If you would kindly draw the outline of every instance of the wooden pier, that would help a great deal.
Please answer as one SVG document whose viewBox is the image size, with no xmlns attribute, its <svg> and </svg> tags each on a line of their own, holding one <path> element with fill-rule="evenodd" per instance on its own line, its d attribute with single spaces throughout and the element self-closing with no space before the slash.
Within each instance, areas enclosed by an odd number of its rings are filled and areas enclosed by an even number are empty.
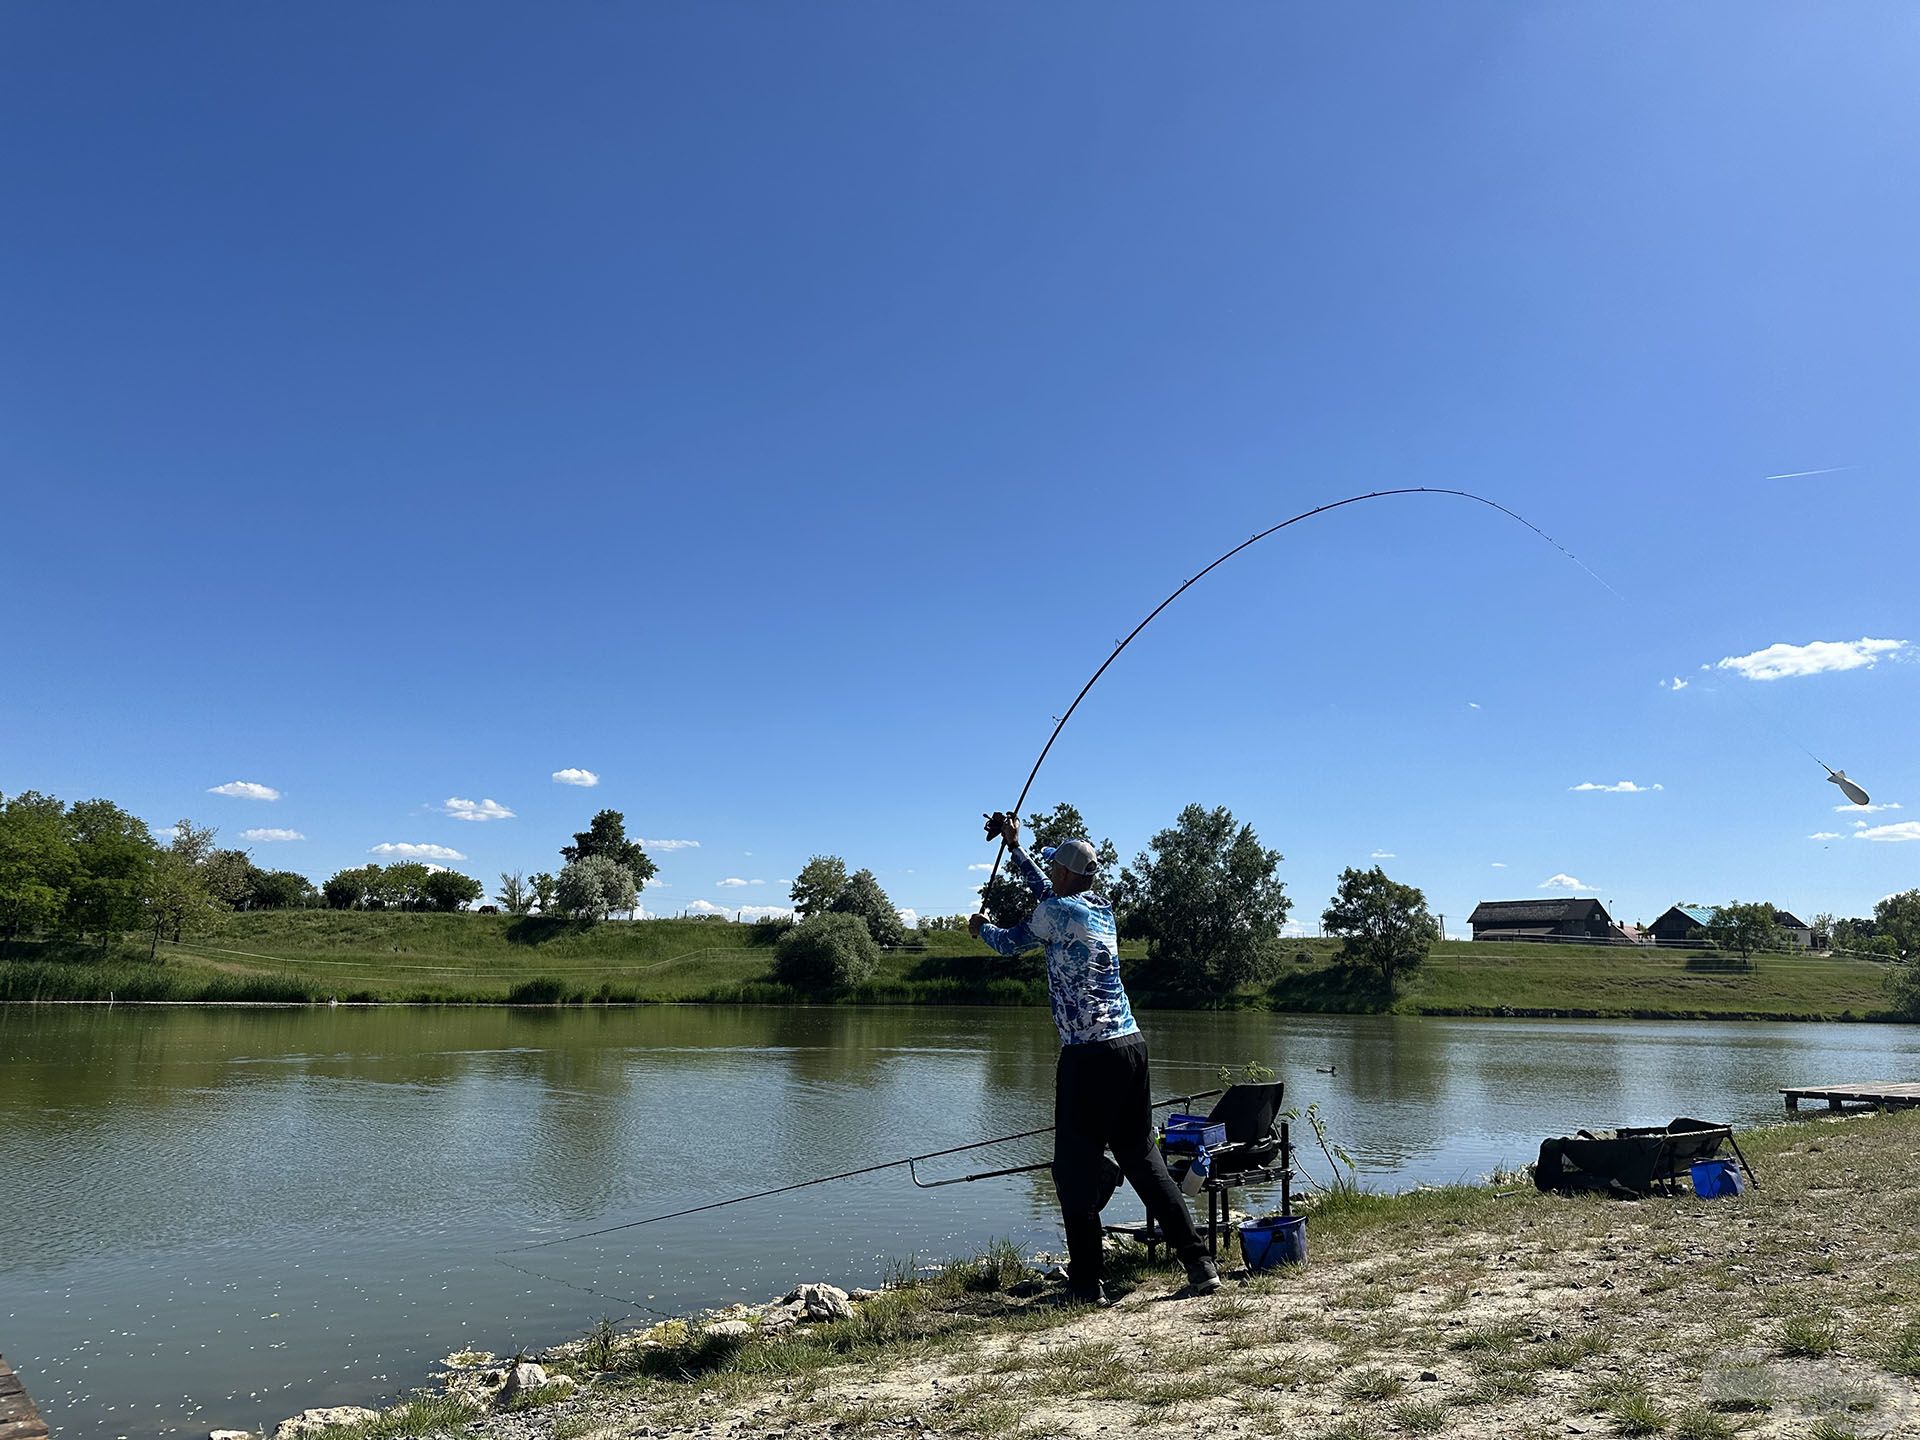
<svg viewBox="0 0 1920 1440">
<path fill-rule="evenodd" d="M 0 1440 L 45 1440 L 49 1433 L 48 1428 L 25 1390 L 23 1382 L 0 1356 Z"/>
<path fill-rule="evenodd" d="M 1825 1102 L 1828 1109 L 1838 1111 L 1852 1104 L 1882 1110 L 1920 1106 L 1920 1082 L 1869 1081 L 1826 1086 L 1781 1088 L 1787 1111 L 1798 1111 L 1802 1101 Z"/>
</svg>

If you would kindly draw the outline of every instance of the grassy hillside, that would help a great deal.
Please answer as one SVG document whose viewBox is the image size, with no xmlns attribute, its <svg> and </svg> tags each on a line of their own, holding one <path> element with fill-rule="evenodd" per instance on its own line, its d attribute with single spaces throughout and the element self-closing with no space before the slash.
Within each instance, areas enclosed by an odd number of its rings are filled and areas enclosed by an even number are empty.
<svg viewBox="0 0 1920 1440">
<path fill-rule="evenodd" d="M 1375 980 L 1331 962 L 1332 945 L 1315 945 L 1308 964 L 1289 964 L 1270 993 L 1274 1008 L 1347 1012 L 1390 1009 L 1402 1013 L 1473 1015 L 1552 1015 L 1658 1018 L 1851 1019 L 1886 1018 L 1885 965 L 1864 960 L 1780 954 L 1755 956 L 1750 965 L 1727 955 L 1627 947 L 1450 942 L 1439 944 L 1425 967 L 1405 981 L 1391 1005 Z"/>
<path fill-rule="evenodd" d="M 144 945 L 109 952 L 30 942 L 0 948 L 0 1000 L 43 999 L 500 1002 L 520 1003 L 678 1001 L 781 1003 L 809 999 L 770 982 L 771 949 L 752 927 L 698 920 L 586 923 L 465 914 L 295 911 L 229 915 L 216 932 L 161 950 L 160 964 L 148 963 Z M 1448 942 L 1391 998 L 1372 977 L 1337 963 L 1332 942 L 1298 941 L 1273 985 L 1235 997 L 1236 1005 L 1300 1011 L 1732 1018 L 1857 1019 L 1883 1017 L 1888 1005 L 1881 964 L 1861 960 L 1775 955 L 1757 957 L 1750 967 L 1721 956 L 1638 949 Z M 1037 980 L 1006 977 L 1006 966 L 963 934 L 934 933 L 923 950 L 887 953 L 874 980 L 834 999 L 844 1003 L 1041 1004 L 1045 993 Z M 1183 1002 L 1134 987 L 1141 1008 Z"/>
<path fill-rule="evenodd" d="M 108 952 L 58 943 L 0 946 L 0 1000 L 62 999 L 299 1000 L 546 1003 L 659 1001 L 782 1002 L 806 998 L 771 983 L 772 948 L 750 926 L 695 920 L 588 923 L 456 913 L 319 911 L 250 912 L 228 916 L 210 933 L 160 947 L 160 964 L 147 962 L 144 942 Z M 887 953 L 874 979 L 841 999 L 861 1003 L 1041 1003 L 1044 993 L 1034 985 L 999 978 L 979 963 L 960 963 L 961 956 L 991 958 L 963 934 L 935 934 L 926 950 Z"/>
</svg>

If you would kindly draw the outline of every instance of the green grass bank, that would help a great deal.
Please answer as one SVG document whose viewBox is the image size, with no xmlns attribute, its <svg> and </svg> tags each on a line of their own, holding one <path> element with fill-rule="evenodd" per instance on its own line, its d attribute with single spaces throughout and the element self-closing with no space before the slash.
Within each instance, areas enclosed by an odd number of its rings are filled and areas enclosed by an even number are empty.
<svg viewBox="0 0 1920 1440">
<path fill-rule="evenodd" d="M 874 978 L 847 991 L 811 996 L 771 983 L 772 948 L 751 926 L 694 920 L 588 923 L 459 913 L 280 911 L 230 915 L 215 930 L 161 949 L 153 963 L 142 940 L 110 948 L 28 940 L 0 946 L 0 1001 L 357 1002 L 573 1004 L 666 1002 L 1038 1005 L 1046 1001 L 1036 965 L 1022 977 L 960 932 L 927 933 L 924 948 L 886 953 Z M 1891 1019 L 1883 964 L 1861 959 L 1767 954 L 1746 965 L 1728 956 L 1619 947 L 1446 943 L 1392 995 L 1372 975 L 1338 963 L 1333 941 L 1291 941 L 1276 980 L 1230 998 L 1231 1006 L 1307 1012 L 1497 1016 L 1821 1020 Z M 1143 1008 L 1187 1006 L 1192 998 L 1151 992 L 1135 982 L 1134 999 Z"/>
</svg>

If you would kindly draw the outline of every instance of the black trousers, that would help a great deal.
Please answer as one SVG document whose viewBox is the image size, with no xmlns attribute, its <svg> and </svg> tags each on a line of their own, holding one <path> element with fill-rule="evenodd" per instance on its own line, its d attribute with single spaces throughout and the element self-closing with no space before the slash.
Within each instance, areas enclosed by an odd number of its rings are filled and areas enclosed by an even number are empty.
<svg viewBox="0 0 1920 1440">
<path fill-rule="evenodd" d="M 1056 1076 L 1055 1149 L 1051 1168 L 1062 1212 L 1069 1253 L 1069 1285 L 1090 1291 L 1102 1273 L 1102 1232 L 1100 1214 L 1119 1181 L 1104 1153 L 1110 1149 L 1119 1168 L 1182 1261 L 1191 1261 L 1205 1252 L 1205 1245 L 1155 1143 L 1146 1043 L 1138 1033 L 1115 1039 L 1064 1046 L 1060 1055 Z"/>
</svg>

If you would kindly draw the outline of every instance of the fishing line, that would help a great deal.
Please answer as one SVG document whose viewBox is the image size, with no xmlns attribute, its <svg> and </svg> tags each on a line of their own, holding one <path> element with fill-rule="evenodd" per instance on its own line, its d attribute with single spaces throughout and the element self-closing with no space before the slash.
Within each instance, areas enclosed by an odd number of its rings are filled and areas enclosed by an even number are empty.
<svg viewBox="0 0 1920 1440">
<path fill-rule="evenodd" d="M 602 1289 L 581 1284 L 511 1263 L 496 1254 L 493 1258 L 495 1263 L 522 1275 L 545 1281 L 592 1296 L 616 1301 L 665 1320 L 683 1318 L 637 1300 Z M 617 1324 L 630 1317 L 623 1316 Z"/>
<path fill-rule="evenodd" d="M 510 1247 L 497 1253 L 514 1254 L 577 1242 L 757 1200 L 962 1153 L 1052 1133 L 1054 1126 L 1048 1126 L 878 1163 L 643 1218 L 586 1232 Z M 1225 1093 L 1219 1089 L 1187 1092 L 1151 1103 L 1155 1110 Z"/>
<path fill-rule="evenodd" d="M 1186 580 L 1156 606 L 1118 643 L 1058 718 L 1008 815 L 1019 817 L 1034 781 L 1059 735 L 1080 704 L 1114 661 L 1151 622 L 1191 587 L 1222 564 L 1258 542 L 1303 521 L 1345 507 L 1367 501 L 1406 495 L 1436 495 L 1467 499 L 1499 512 L 1534 533 L 1624 604 L 1628 598 L 1564 544 L 1519 513 L 1483 495 L 1457 488 L 1420 486 L 1388 489 L 1350 496 L 1303 511 L 1235 545 Z M 1868 803 L 1865 793 L 1841 771 L 1836 771 L 1790 734 L 1786 737 L 1816 762 L 1852 801 Z M 992 886 L 1006 854 L 1006 842 L 1002 839 L 986 885 Z"/>
</svg>

